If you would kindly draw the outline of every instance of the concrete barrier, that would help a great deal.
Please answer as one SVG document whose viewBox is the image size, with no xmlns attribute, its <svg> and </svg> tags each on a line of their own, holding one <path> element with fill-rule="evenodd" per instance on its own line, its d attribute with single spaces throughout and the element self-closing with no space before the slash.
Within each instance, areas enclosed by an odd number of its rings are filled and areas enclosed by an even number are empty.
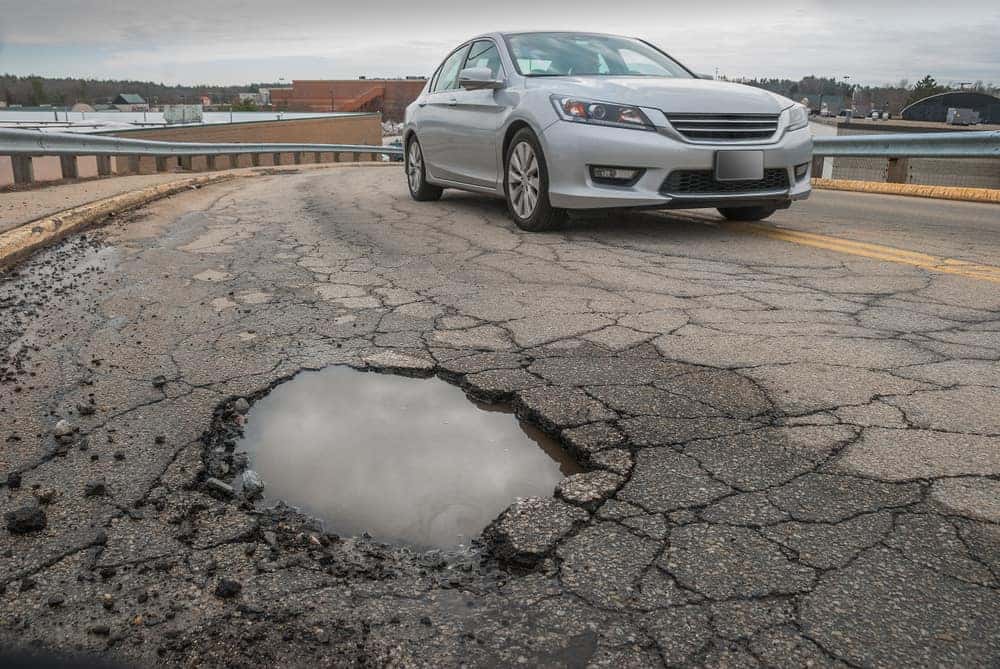
<svg viewBox="0 0 1000 669">
<path fill-rule="evenodd" d="M 957 187 L 914 184 L 876 182 L 872 181 L 833 179 L 813 179 L 812 183 L 813 187 L 819 190 L 832 190 L 941 199 L 961 201 L 1000 204 L 1000 189 Z"/>
</svg>

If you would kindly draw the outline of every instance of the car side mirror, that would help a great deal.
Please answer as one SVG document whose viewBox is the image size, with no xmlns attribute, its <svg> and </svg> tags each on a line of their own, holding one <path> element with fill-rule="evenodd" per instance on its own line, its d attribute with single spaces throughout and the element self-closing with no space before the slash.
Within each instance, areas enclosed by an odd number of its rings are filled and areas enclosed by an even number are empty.
<svg viewBox="0 0 1000 669">
<path fill-rule="evenodd" d="M 503 88 L 506 84 L 501 80 L 494 79 L 492 71 L 488 68 L 482 67 L 462 69 L 459 75 L 459 85 L 466 90 L 475 90 L 490 89 L 495 90 Z"/>
</svg>

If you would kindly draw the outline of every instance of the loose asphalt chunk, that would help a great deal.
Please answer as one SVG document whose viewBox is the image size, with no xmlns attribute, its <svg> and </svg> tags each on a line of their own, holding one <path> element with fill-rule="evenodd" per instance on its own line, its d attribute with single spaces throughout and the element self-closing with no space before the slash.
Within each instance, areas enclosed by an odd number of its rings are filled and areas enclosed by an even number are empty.
<svg viewBox="0 0 1000 669">
<path fill-rule="evenodd" d="M 39 506 L 28 506 L 16 509 L 5 514 L 6 527 L 11 534 L 24 534 L 41 531 L 47 527 L 47 519 L 46 514 Z"/>
<path fill-rule="evenodd" d="M 555 546 L 556 542 L 589 517 L 586 511 L 553 498 L 526 498 L 517 500 L 485 530 L 484 536 L 495 554 L 501 561 L 528 567 L 535 565 L 550 553 Z"/>
</svg>

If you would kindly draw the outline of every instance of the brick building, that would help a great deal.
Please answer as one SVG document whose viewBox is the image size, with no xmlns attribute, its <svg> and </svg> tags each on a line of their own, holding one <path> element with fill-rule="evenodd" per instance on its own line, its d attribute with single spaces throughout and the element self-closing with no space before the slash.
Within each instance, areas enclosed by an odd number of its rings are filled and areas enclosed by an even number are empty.
<svg viewBox="0 0 1000 669">
<path fill-rule="evenodd" d="M 295 143 L 380 145 L 382 141 L 380 120 L 375 113 L 353 116 L 306 118 L 302 119 L 266 120 L 168 127 L 121 130 L 105 133 L 114 136 L 147 140 L 214 143 Z"/>
<path fill-rule="evenodd" d="M 359 111 L 380 112 L 386 120 L 402 121 L 406 108 L 419 94 L 426 83 L 426 79 L 357 79 L 353 80 L 294 80 L 290 88 L 270 89 L 270 100 L 275 109 L 305 112 L 352 112 Z"/>
</svg>

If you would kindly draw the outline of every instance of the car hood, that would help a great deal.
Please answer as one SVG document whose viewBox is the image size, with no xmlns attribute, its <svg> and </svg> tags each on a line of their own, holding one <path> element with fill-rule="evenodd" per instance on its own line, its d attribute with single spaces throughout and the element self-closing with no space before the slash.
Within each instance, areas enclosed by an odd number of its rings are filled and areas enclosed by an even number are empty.
<svg viewBox="0 0 1000 669">
<path fill-rule="evenodd" d="M 725 114 L 739 113 L 750 114 L 775 114 L 795 103 L 782 96 L 754 87 L 711 80 L 630 76 L 618 77 L 601 76 L 579 77 L 526 77 L 526 86 L 535 89 L 549 89 L 553 94 L 577 96 L 587 99 L 661 109 L 665 114 L 678 113 Z"/>
</svg>

